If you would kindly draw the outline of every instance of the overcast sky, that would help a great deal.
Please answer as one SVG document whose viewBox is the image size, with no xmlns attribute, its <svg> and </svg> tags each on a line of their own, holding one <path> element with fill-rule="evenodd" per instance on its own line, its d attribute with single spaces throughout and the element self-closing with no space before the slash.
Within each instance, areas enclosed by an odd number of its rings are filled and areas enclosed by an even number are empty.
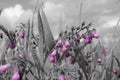
<svg viewBox="0 0 120 80">
<path fill-rule="evenodd" d="M 109 42 L 110 40 L 112 41 L 111 33 L 113 29 L 114 25 L 115 26 L 120 15 L 120 0 L 83 0 L 82 13 L 82 20 L 87 22 L 94 21 L 94 28 L 95 26 L 98 30 L 98 31 L 104 40 L 107 45 L 108 39 L 109 36 Z M 50 25 L 50 27 L 55 37 L 58 31 L 59 31 L 60 19 L 62 20 L 62 29 L 65 29 L 65 26 L 78 25 L 79 21 L 80 3 L 81 5 L 82 0 L 45 0 L 44 3 L 44 10 L 46 14 L 48 21 Z M 0 24 L 2 24 L 11 29 L 15 27 L 16 25 L 17 24 L 21 22 L 26 22 L 31 15 L 32 15 L 32 11 L 35 5 L 35 1 L 37 0 L 0 0 L 0 7 L 3 8 L 4 8 L 4 10 L 1 15 L 0 18 Z"/>
</svg>

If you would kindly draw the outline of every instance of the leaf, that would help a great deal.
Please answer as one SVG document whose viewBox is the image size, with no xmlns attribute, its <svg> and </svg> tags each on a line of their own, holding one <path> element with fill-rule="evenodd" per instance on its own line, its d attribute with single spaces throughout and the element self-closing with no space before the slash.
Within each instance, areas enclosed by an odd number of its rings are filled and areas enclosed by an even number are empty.
<svg viewBox="0 0 120 80">
<path fill-rule="evenodd" d="M 49 25 L 45 14 L 43 10 L 41 10 L 41 14 L 43 26 L 45 34 L 45 43 L 48 44 L 49 49 L 51 49 L 55 44 L 50 42 L 54 41 L 54 39 Z"/>
</svg>

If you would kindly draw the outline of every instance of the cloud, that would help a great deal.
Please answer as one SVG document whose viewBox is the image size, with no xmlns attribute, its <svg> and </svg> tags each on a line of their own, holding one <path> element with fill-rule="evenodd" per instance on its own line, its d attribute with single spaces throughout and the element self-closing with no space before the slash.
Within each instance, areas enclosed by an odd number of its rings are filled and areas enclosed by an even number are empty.
<svg viewBox="0 0 120 80">
<path fill-rule="evenodd" d="M 44 11 L 47 17 L 48 21 L 50 25 L 50 27 L 52 31 L 54 36 L 56 36 L 58 34 L 60 25 L 60 18 L 62 18 L 63 23 L 66 19 L 66 17 L 64 11 L 64 5 L 60 4 L 57 4 L 51 1 L 47 1 L 46 3 L 45 1 L 44 7 Z M 61 26 L 61 28 L 62 28 L 62 27 Z"/>
<path fill-rule="evenodd" d="M 22 6 L 23 5 L 17 4 L 15 6 L 6 8 L 4 9 L 0 17 L 0 23 L 6 26 L 10 29 L 11 27 L 13 29 L 17 22 L 26 21 L 27 18 L 29 18 L 32 12 L 31 10 L 24 10 Z"/>
</svg>

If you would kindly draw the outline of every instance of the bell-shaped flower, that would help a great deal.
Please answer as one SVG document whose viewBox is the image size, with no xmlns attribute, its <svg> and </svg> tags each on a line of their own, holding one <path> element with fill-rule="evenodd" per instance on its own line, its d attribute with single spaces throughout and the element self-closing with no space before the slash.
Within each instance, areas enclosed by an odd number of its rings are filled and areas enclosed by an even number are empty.
<svg viewBox="0 0 120 80">
<path fill-rule="evenodd" d="M 22 76 L 20 70 L 19 69 L 15 69 L 14 72 L 13 77 L 12 75 L 12 80 L 22 80 Z"/>
<path fill-rule="evenodd" d="M 10 42 L 9 47 L 12 49 L 14 49 L 16 46 L 15 42 Z"/>
<path fill-rule="evenodd" d="M 8 64 L 0 66 L 0 73 L 4 73 L 10 69 L 12 65 L 9 63 Z"/>
<path fill-rule="evenodd" d="M 68 78 L 64 75 L 63 74 L 59 76 L 59 80 L 68 80 Z"/>
<path fill-rule="evenodd" d="M 98 58 L 100 59 L 97 59 L 97 61 L 100 65 L 102 63 L 102 59 Z"/>
<path fill-rule="evenodd" d="M 63 44 L 62 51 L 63 52 L 65 52 L 68 48 L 64 45 Z"/>
<path fill-rule="evenodd" d="M 98 39 L 99 37 L 99 36 L 96 32 L 92 32 L 92 37 Z"/>
<path fill-rule="evenodd" d="M 87 44 L 91 43 L 92 39 L 88 36 L 85 38 L 85 43 Z"/>
<path fill-rule="evenodd" d="M 53 52 L 49 55 L 55 56 L 57 54 L 57 50 L 53 50 Z"/>
<path fill-rule="evenodd" d="M 21 39 L 24 39 L 25 36 L 25 32 L 23 31 L 21 31 L 20 34 Z"/>
<path fill-rule="evenodd" d="M 56 44 L 58 45 L 56 46 L 62 46 L 63 44 L 62 40 L 60 40 L 62 39 L 58 40 Z"/>
<path fill-rule="evenodd" d="M 69 47 L 70 45 L 70 44 L 67 40 L 64 45 L 64 46 Z"/>
</svg>

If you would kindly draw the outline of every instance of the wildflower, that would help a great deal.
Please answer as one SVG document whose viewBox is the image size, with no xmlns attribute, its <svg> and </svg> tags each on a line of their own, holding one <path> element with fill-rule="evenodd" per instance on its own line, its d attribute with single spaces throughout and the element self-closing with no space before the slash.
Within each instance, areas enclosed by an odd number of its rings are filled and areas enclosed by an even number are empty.
<svg viewBox="0 0 120 80">
<path fill-rule="evenodd" d="M 86 45 L 87 44 L 91 43 L 92 40 L 91 39 L 89 36 L 86 36 L 85 41 Z"/>
<path fill-rule="evenodd" d="M 15 69 L 14 72 L 13 77 L 12 75 L 12 80 L 22 80 L 22 76 L 20 70 L 19 69 Z"/>
<path fill-rule="evenodd" d="M 15 42 L 10 42 L 9 47 L 12 49 L 14 49 L 16 46 Z"/>
<path fill-rule="evenodd" d="M 23 31 L 21 31 L 20 34 L 21 39 L 24 39 L 25 36 L 25 32 Z"/>
<path fill-rule="evenodd" d="M 25 57 L 23 53 L 20 53 L 19 56 L 19 58 L 23 60 L 24 58 L 25 60 Z"/>
<path fill-rule="evenodd" d="M 0 67 L 0 72 L 3 73 L 4 73 L 10 69 L 11 65 L 9 62 L 8 64 L 1 66 Z"/>
<path fill-rule="evenodd" d="M 112 71 L 113 73 L 117 73 L 118 70 L 115 68 L 113 68 Z"/>
<path fill-rule="evenodd" d="M 77 38 L 80 39 L 81 39 L 81 35 L 79 34 L 77 34 Z"/>
<path fill-rule="evenodd" d="M 67 47 L 71 46 L 70 45 L 70 44 L 67 40 L 65 43 L 66 48 Z"/>
<path fill-rule="evenodd" d="M 66 76 L 63 74 L 59 76 L 59 80 L 68 80 Z"/>
<path fill-rule="evenodd" d="M 56 50 L 52 50 L 54 51 L 50 54 L 53 56 L 54 56 L 58 53 L 57 52 Z"/>
<path fill-rule="evenodd" d="M 62 44 L 62 40 L 58 40 L 57 43 L 58 46 L 62 46 L 63 42 Z"/>
<path fill-rule="evenodd" d="M 58 61 L 58 57 L 56 56 L 51 55 L 49 59 L 50 62 L 57 62 Z"/>
<path fill-rule="evenodd" d="M 106 56 L 108 51 L 108 50 L 104 48 L 102 52 L 103 55 Z"/>
<path fill-rule="evenodd" d="M 102 63 L 102 59 L 98 59 L 97 61 L 100 65 Z"/>
<path fill-rule="evenodd" d="M 92 32 L 92 37 L 98 39 L 99 37 L 99 36 L 96 32 Z"/>
<path fill-rule="evenodd" d="M 74 64 L 75 62 L 75 60 L 71 59 L 71 60 L 66 63 L 68 64 Z"/>
<path fill-rule="evenodd" d="M 71 55 L 71 53 L 69 51 L 66 55 L 66 57 L 72 56 Z"/>
<path fill-rule="evenodd" d="M 63 44 L 62 51 L 63 52 L 65 52 L 68 48 L 64 45 Z"/>
</svg>

